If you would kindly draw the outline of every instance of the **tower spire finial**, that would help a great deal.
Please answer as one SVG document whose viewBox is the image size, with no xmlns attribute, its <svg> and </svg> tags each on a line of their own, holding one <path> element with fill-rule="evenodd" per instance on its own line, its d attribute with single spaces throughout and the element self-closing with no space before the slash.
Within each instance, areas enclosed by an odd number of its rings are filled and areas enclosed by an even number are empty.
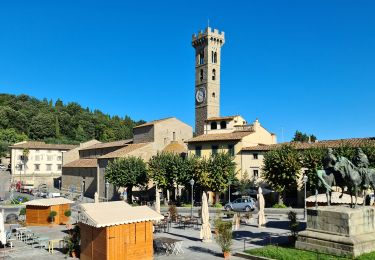
<svg viewBox="0 0 375 260">
<path fill-rule="evenodd" d="M 207 23 L 207 27 L 209 27 L 209 19 L 208 17 Z"/>
</svg>

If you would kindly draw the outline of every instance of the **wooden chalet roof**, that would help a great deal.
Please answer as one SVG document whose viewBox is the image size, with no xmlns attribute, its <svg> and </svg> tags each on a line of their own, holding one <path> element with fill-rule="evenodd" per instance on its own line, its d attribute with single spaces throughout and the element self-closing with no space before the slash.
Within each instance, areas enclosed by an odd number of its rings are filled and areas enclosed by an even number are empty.
<svg viewBox="0 0 375 260">
<path fill-rule="evenodd" d="M 346 139 L 328 140 L 324 140 L 311 143 L 293 142 L 288 142 L 276 144 L 268 145 L 259 145 L 250 147 L 246 147 L 242 148 L 242 151 L 268 151 L 277 149 L 284 145 L 289 145 L 293 146 L 296 150 L 303 150 L 313 148 L 337 148 L 342 146 L 359 147 L 365 145 L 375 145 L 375 137 L 370 137 L 368 138 L 354 138 Z"/>
<path fill-rule="evenodd" d="M 79 216 L 79 222 L 98 228 L 102 227 L 118 225 L 127 224 L 138 222 L 149 221 L 155 221 L 163 219 L 164 217 L 158 213 L 147 206 L 139 206 L 133 207 L 123 201 L 113 201 L 111 202 L 93 203 L 89 203 L 81 204 L 81 212 Z"/>
<path fill-rule="evenodd" d="M 65 168 L 96 168 L 97 166 L 97 159 L 80 159 L 73 161 L 65 165 L 62 166 Z"/>
<path fill-rule="evenodd" d="M 48 144 L 44 142 L 40 141 L 26 141 L 18 143 L 17 143 L 11 146 L 10 147 L 10 148 L 17 149 L 37 149 L 56 150 L 70 150 L 75 148 L 79 146 L 75 145 L 63 144 Z"/>
<path fill-rule="evenodd" d="M 252 131 L 239 131 L 237 132 L 226 133 L 210 134 L 206 134 L 195 137 L 187 141 L 189 143 L 203 142 L 212 141 L 227 141 L 234 140 L 232 141 L 240 140 L 244 137 L 249 135 L 253 133 Z"/>
<path fill-rule="evenodd" d="M 68 199 L 60 197 L 56 198 L 51 198 L 32 200 L 25 203 L 24 204 L 24 205 L 35 206 L 50 206 L 66 204 L 72 204 L 75 202 Z"/>
</svg>

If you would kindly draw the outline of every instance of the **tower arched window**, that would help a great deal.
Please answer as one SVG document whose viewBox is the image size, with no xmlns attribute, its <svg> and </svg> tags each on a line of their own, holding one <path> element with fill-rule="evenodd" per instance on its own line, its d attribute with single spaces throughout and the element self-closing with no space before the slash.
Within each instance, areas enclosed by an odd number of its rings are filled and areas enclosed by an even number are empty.
<svg viewBox="0 0 375 260">
<path fill-rule="evenodd" d="M 199 58 L 199 64 L 204 64 L 204 51 L 200 51 Z"/>
<path fill-rule="evenodd" d="M 220 128 L 222 129 L 226 129 L 227 128 L 227 124 L 226 121 L 221 121 L 220 124 Z"/>
<path fill-rule="evenodd" d="M 200 81 L 203 81 L 203 69 L 201 69 L 200 72 Z"/>
<path fill-rule="evenodd" d="M 217 52 L 214 52 L 213 59 L 213 63 L 217 63 Z"/>
<path fill-rule="evenodd" d="M 211 122 L 211 130 L 216 129 L 217 129 L 217 122 Z"/>
<path fill-rule="evenodd" d="M 212 71 L 212 80 L 215 80 L 216 78 L 216 71 L 214 68 Z"/>
</svg>

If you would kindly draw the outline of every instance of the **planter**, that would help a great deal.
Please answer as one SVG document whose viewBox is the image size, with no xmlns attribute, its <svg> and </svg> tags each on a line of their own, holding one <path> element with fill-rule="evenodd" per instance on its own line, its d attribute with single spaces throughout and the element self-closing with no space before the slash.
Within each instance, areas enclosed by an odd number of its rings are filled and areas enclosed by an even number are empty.
<svg viewBox="0 0 375 260">
<path fill-rule="evenodd" d="M 229 259 L 231 255 L 230 256 L 230 252 L 223 252 L 224 259 Z"/>
</svg>

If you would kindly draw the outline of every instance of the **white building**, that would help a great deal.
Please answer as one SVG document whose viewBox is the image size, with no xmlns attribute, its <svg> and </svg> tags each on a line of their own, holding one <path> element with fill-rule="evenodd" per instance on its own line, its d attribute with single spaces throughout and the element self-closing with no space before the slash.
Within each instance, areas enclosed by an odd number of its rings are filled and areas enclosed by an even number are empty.
<svg viewBox="0 0 375 260">
<path fill-rule="evenodd" d="M 35 141 L 24 141 L 10 146 L 11 152 L 11 168 L 12 182 L 16 182 L 20 181 L 23 183 L 33 184 L 35 188 L 40 184 L 46 184 L 50 187 L 56 186 L 56 184 L 61 177 L 63 161 L 63 153 L 77 147 L 73 145 L 57 144 L 47 144 L 43 142 Z"/>
</svg>

